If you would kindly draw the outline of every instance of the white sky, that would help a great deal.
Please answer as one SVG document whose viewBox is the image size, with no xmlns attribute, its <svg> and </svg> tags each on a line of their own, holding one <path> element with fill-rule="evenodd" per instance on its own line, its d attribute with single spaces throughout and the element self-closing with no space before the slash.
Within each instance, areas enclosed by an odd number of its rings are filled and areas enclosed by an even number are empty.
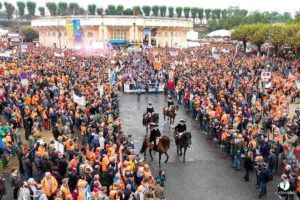
<svg viewBox="0 0 300 200">
<path fill-rule="evenodd" d="M 57 3 L 61 1 L 69 3 L 70 2 L 76 2 L 82 7 L 87 8 L 88 4 L 95 4 L 100 7 L 106 8 L 110 4 L 117 5 L 122 4 L 125 8 L 130 7 L 148 5 L 152 6 L 155 5 L 161 5 L 177 7 L 178 6 L 184 7 L 187 6 L 192 7 L 211 8 L 215 9 L 216 8 L 220 8 L 222 9 L 227 8 L 230 6 L 238 6 L 242 9 L 246 9 L 251 12 L 257 10 L 262 11 L 277 11 L 281 13 L 286 12 L 290 12 L 293 16 L 297 10 L 300 10 L 300 0 L 150 0 L 152 1 L 146 0 L 129 0 L 125 1 L 119 0 L 50 0 L 51 2 L 55 2 Z M 37 7 L 41 6 L 45 7 L 45 3 L 49 1 L 49 0 L 30 0 L 36 2 L 37 2 Z M 16 5 L 17 0 L 7 0 Z M 36 10 L 36 14 L 39 14 L 38 10 Z M 28 0 L 24 0 L 25 3 Z M 47 10 L 46 14 L 49 12 Z"/>
</svg>

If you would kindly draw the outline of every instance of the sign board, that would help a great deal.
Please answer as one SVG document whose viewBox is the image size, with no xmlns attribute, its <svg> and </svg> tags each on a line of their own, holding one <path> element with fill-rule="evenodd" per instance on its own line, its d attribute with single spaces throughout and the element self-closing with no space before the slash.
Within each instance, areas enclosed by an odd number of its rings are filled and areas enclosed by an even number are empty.
<svg viewBox="0 0 300 200">
<path fill-rule="evenodd" d="M 22 86 L 27 86 L 28 84 L 28 80 L 26 79 L 22 79 L 21 82 Z"/>
<path fill-rule="evenodd" d="M 169 51 L 170 55 L 173 56 L 177 56 L 178 55 L 178 51 Z"/>
<path fill-rule="evenodd" d="M 171 63 L 171 65 L 170 63 L 171 69 L 175 70 L 175 63 Z"/>
<path fill-rule="evenodd" d="M 74 94 L 73 97 L 73 101 L 78 104 L 82 106 L 85 106 L 86 104 L 86 102 L 84 96 L 80 97 Z"/>
<path fill-rule="evenodd" d="M 154 69 L 161 69 L 162 68 L 161 63 L 162 62 L 154 62 Z"/>
<path fill-rule="evenodd" d="M 28 77 L 27 73 L 23 72 L 20 73 L 20 78 L 23 79 L 27 79 Z"/>
<path fill-rule="evenodd" d="M 63 57 L 64 55 L 64 53 L 54 53 L 54 56 L 57 57 Z"/>
<path fill-rule="evenodd" d="M 262 80 L 263 79 L 267 79 L 271 78 L 271 72 L 262 72 L 261 75 Z"/>
<path fill-rule="evenodd" d="M 145 49 L 152 48 L 152 45 L 143 45 L 144 50 Z"/>
<path fill-rule="evenodd" d="M 54 141 L 54 146 L 55 150 L 60 151 L 62 153 L 64 153 L 64 145 L 58 142 L 59 141 Z"/>
</svg>

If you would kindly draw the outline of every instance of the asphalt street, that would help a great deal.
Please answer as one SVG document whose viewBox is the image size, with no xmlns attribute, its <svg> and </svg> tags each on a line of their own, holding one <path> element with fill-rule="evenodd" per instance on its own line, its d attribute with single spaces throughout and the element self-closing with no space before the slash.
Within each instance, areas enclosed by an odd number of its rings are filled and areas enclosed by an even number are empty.
<svg viewBox="0 0 300 200">
<path fill-rule="evenodd" d="M 177 156 L 176 148 L 173 136 L 173 130 L 168 123 L 163 121 L 163 106 L 168 104 L 162 93 L 159 98 L 155 98 L 154 94 L 150 94 L 147 100 L 143 94 L 139 103 L 136 94 L 128 94 L 122 93 L 120 97 L 120 118 L 123 123 L 122 127 L 127 134 L 131 134 L 134 140 L 136 150 L 139 151 L 141 148 L 143 140 L 146 134 L 146 131 L 142 124 L 142 116 L 146 109 L 149 101 L 151 99 L 155 112 L 159 113 L 159 128 L 162 134 L 168 136 L 171 140 L 170 149 L 168 153 L 170 157 L 168 163 L 162 163 L 161 168 L 166 171 L 167 183 L 165 188 L 167 200 L 221 200 L 249 200 L 258 199 L 259 191 L 256 186 L 256 179 L 254 170 L 250 175 L 250 182 L 244 182 L 243 178 L 245 171 L 237 171 L 231 167 L 232 162 L 214 142 L 208 139 L 202 131 L 198 123 L 192 117 L 191 113 L 185 110 L 180 104 L 174 126 L 178 123 L 181 118 L 186 119 L 187 128 L 192 134 L 192 145 L 187 151 L 185 164 L 182 161 L 182 157 Z M 267 195 L 261 199 L 273 200 L 277 199 L 275 193 L 277 189 L 277 185 L 280 181 L 280 171 L 274 175 L 274 180 L 267 184 Z M 156 153 L 152 161 L 147 150 L 147 160 L 150 164 L 153 175 L 157 175 L 159 169 L 158 160 L 158 154 Z M 163 154 L 162 160 L 163 162 L 166 158 Z M 243 161 L 240 166 L 243 167 Z"/>
</svg>

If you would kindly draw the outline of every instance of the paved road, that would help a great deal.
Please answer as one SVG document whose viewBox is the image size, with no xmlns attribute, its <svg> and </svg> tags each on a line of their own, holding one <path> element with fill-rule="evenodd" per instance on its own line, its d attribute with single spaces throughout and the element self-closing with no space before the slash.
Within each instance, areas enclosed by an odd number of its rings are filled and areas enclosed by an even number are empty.
<svg viewBox="0 0 300 200">
<path fill-rule="evenodd" d="M 163 95 L 161 94 L 160 98 L 155 98 L 152 93 L 148 99 L 152 101 L 155 112 L 158 112 L 160 117 L 159 128 L 163 135 L 169 136 L 171 140 L 171 147 L 169 151 L 169 162 L 166 164 L 162 163 L 162 169 L 165 170 L 167 177 L 166 192 L 167 199 L 174 200 L 196 200 L 200 199 L 211 200 L 237 200 L 241 199 L 246 200 L 258 199 L 259 190 L 255 187 L 256 179 L 255 174 L 252 172 L 250 176 L 250 182 L 244 182 L 243 178 L 245 171 L 235 171 L 231 166 L 231 162 L 216 145 L 205 137 L 196 121 L 192 118 L 190 113 L 181 106 L 179 108 L 178 114 L 175 120 L 175 126 L 181 118 L 187 119 L 187 128 L 192 134 L 192 145 L 187 151 L 186 162 L 184 163 L 177 155 L 172 132 L 168 124 L 163 121 L 162 107 L 167 104 Z M 126 94 L 122 93 L 120 100 L 120 116 L 125 132 L 133 135 L 136 150 L 140 150 L 143 139 L 146 133 L 145 129 L 142 125 L 142 115 L 146 110 L 148 102 L 142 95 L 140 103 L 136 99 L 136 94 Z M 261 199 L 275 200 L 275 196 L 276 186 L 279 182 L 279 175 L 276 175 L 275 180 L 269 183 L 267 187 L 268 196 Z M 153 174 L 156 174 L 159 168 L 158 161 L 158 155 L 157 153 L 152 161 L 147 153 L 147 160 L 150 164 Z M 162 155 L 162 161 L 166 157 Z"/>
</svg>

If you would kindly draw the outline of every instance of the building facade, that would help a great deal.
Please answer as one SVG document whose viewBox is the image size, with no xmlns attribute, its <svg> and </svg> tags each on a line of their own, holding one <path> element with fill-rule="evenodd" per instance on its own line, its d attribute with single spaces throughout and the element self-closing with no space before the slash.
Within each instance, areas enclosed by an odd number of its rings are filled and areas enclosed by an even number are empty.
<svg viewBox="0 0 300 200">
<path fill-rule="evenodd" d="M 91 47 L 93 42 L 100 41 L 106 41 L 113 44 L 124 43 L 124 41 L 130 44 L 136 43 L 145 45 L 160 46 L 171 46 L 177 43 L 185 42 L 187 37 L 187 32 L 193 29 L 193 22 L 188 20 L 175 18 L 157 17 L 148 17 L 118 16 L 60 16 L 53 17 L 41 17 L 36 19 L 31 22 L 32 27 L 39 32 L 39 42 L 46 46 L 60 45 L 63 47 L 74 48 L 78 45 L 83 45 L 88 48 Z M 66 25 L 67 20 L 80 20 L 81 42 L 70 38 L 67 32 Z M 60 43 L 59 40 L 59 34 L 60 36 Z"/>
</svg>

